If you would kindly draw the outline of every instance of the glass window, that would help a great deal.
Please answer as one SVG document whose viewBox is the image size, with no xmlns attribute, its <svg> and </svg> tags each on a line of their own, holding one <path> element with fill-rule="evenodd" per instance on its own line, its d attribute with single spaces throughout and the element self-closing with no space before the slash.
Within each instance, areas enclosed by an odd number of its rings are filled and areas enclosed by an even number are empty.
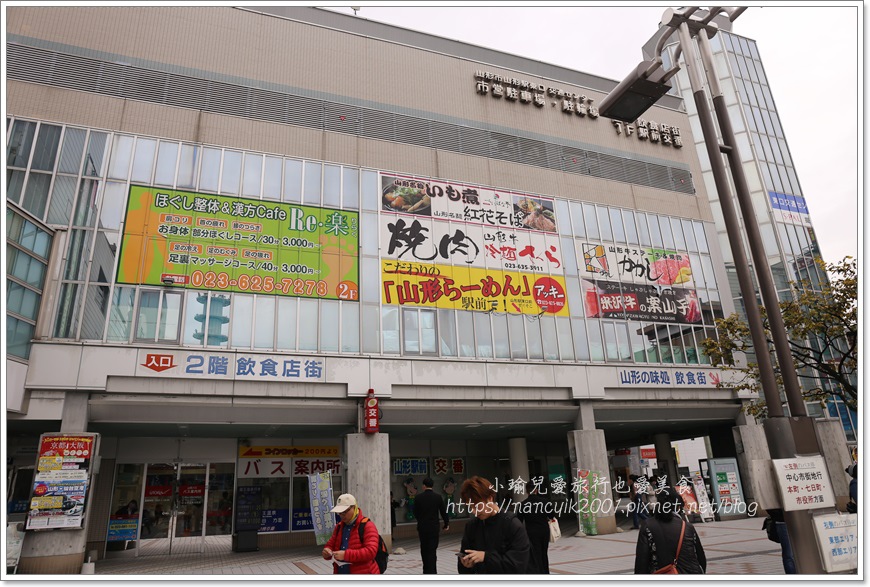
<svg viewBox="0 0 870 587">
<path fill-rule="evenodd" d="M 362 330 L 363 344 L 363 352 L 370 353 L 380 353 L 380 311 L 379 306 L 372 304 L 363 304 Z"/>
<path fill-rule="evenodd" d="M 688 252 L 689 251 L 694 252 L 698 252 L 697 242 L 696 242 L 692 223 L 690 220 L 682 219 L 680 221 L 685 239 Z M 677 232 L 675 228 L 675 233 Z"/>
<path fill-rule="evenodd" d="M 20 236 L 15 237 L 21 246 L 41 257 L 47 259 L 51 240 L 50 235 L 29 221 L 22 219 Z"/>
<path fill-rule="evenodd" d="M 629 342 L 632 352 L 633 360 L 638 363 L 647 363 L 647 349 L 645 343 L 646 338 L 643 332 L 642 324 L 639 322 L 630 321 L 626 323 Z"/>
<path fill-rule="evenodd" d="M 284 161 L 284 201 L 297 203 L 301 203 L 302 164 L 302 162 L 297 160 L 288 159 Z"/>
<path fill-rule="evenodd" d="M 575 318 L 571 319 L 573 335 L 573 340 L 576 353 L 576 359 L 582 361 L 586 361 L 590 360 L 590 352 L 586 330 L 586 324 L 584 320 Z"/>
<path fill-rule="evenodd" d="M 681 364 L 686 362 L 684 345 L 680 326 L 674 325 L 670 325 L 669 327 L 673 358 L 673 363 Z"/>
<path fill-rule="evenodd" d="M 378 173 L 373 171 L 364 170 L 362 173 L 362 209 L 376 211 L 380 209 L 381 205 L 381 200 L 380 189 L 378 181 Z"/>
<path fill-rule="evenodd" d="M 319 206 L 321 201 L 321 183 L 322 165 L 316 162 L 306 161 L 304 165 L 303 203 L 307 205 Z"/>
<path fill-rule="evenodd" d="M 671 227 L 669 217 L 663 216 L 658 217 L 663 244 L 666 249 L 672 250 L 676 246 Z"/>
<path fill-rule="evenodd" d="M 7 311 L 8 311 L 30 320 L 35 321 L 37 317 L 39 308 L 40 295 L 35 291 L 28 289 L 14 281 L 7 279 Z"/>
<path fill-rule="evenodd" d="M 204 148 L 203 150 L 201 167 L 199 177 L 199 190 L 210 192 L 217 192 L 219 185 L 221 157 L 221 150 L 213 148 Z"/>
<path fill-rule="evenodd" d="M 122 217 L 126 207 L 127 191 L 125 183 L 108 182 L 104 187 L 100 215 L 99 227 L 104 229 L 119 230 Z"/>
<path fill-rule="evenodd" d="M 687 251 L 687 246 L 686 240 L 684 237 L 681 224 L 680 219 L 671 217 L 670 222 L 674 240 L 675 246 L 679 251 Z"/>
<path fill-rule="evenodd" d="M 156 140 L 149 139 L 137 138 L 135 148 L 133 159 L 133 164 L 130 177 L 133 182 L 151 183 L 157 142 Z M 60 165 L 63 166 L 63 159 L 66 155 L 66 147 L 68 140 L 65 140 L 63 157 Z M 67 138 L 70 134 L 69 128 L 67 131 Z"/>
<path fill-rule="evenodd" d="M 613 233 L 613 238 L 615 242 L 623 243 L 626 242 L 626 233 L 623 226 L 622 217 L 620 210 L 616 208 L 609 208 L 610 223 Z"/>
<path fill-rule="evenodd" d="M 94 247 L 94 258 L 91 266 L 89 279 L 93 282 L 97 281 L 101 283 L 109 283 L 113 274 L 117 252 L 118 252 L 119 236 L 118 232 L 97 231 Z"/>
<path fill-rule="evenodd" d="M 596 216 L 595 207 L 594 205 L 583 203 L 582 206 L 585 219 L 586 234 L 587 234 L 589 238 L 594 239 L 600 238 Z"/>
<path fill-rule="evenodd" d="M 340 344 L 339 336 L 340 332 L 339 302 L 332 300 L 322 300 L 320 303 L 320 342 L 319 344 L 321 352 L 338 352 Z"/>
<path fill-rule="evenodd" d="M 299 304 L 299 328 L 298 333 L 299 341 L 298 346 L 299 350 L 317 351 L 318 347 L 318 321 L 319 317 L 318 304 L 318 300 L 306 299 L 300 299 Z"/>
<path fill-rule="evenodd" d="M 639 244 L 638 235 L 635 223 L 634 213 L 629 210 L 622 210 L 622 214 L 624 219 L 624 224 L 626 236 L 626 242 L 630 244 Z"/>
<path fill-rule="evenodd" d="M 541 326 L 540 320 L 530 320 L 521 315 L 512 315 L 518 318 L 519 326 L 525 326 L 525 338 L 528 349 L 528 355 L 529 359 L 543 359 L 543 346 Z M 553 333 L 553 346 L 555 346 L 555 330 Z"/>
<path fill-rule="evenodd" d="M 341 167 L 334 165 L 323 165 L 323 197 L 322 202 L 323 206 L 335 208 L 340 207 L 341 197 Z"/>
<path fill-rule="evenodd" d="M 25 175 L 25 171 L 7 170 L 7 199 L 17 203 L 20 201 L 22 188 L 24 183 Z"/>
<path fill-rule="evenodd" d="M 570 216 L 568 202 L 561 199 L 556 199 L 554 203 L 558 227 L 558 233 L 563 236 L 572 236 L 572 232 L 570 224 L 568 220 Z"/>
<path fill-rule="evenodd" d="M 200 155 L 200 146 L 186 145 L 181 145 L 181 152 L 178 165 L 177 180 L 177 187 L 182 188 L 194 188 L 196 184 L 198 160 Z"/>
<path fill-rule="evenodd" d="M 31 346 L 30 342 L 34 337 L 35 326 L 15 317 L 7 315 L 6 319 L 7 321 L 7 346 L 6 350 L 7 354 L 19 357 L 24 359 L 28 359 Z"/>
<path fill-rule="evenodd" d="M 274 347 L 275 321 L 275 296 L 258 296 L 255 300 L 254 333 L 254 348 L 263 349 L 271 349 Z"/>
<path fill-rule="evenodd" d="M 700 252 L 705 253 L 709 253 L 709 250 L 705 233 L 704 228 L 702 223 L 698 221 L 693 221 L 694 227 L 695 236 L 698 246 Z"/>
<path fill-rule="evenodd" d="M 358 353 L 360 349 L 359 330 L 359 303 L 341 303 L 341 352 L 350 353 Z"/>
<path fill-rule="evenodd" d="M 545 360 L 559 360 L 559 339 L 557 334 L 556 317 L 552 316 L 543 316 L 535 323 L 539 323 L 543 342 L 543 352 Z M 530 334 L 533 331 L 529 330 Z"/>
<path fill-rule="evenodd" d="M 420 346 L 422 354 L 437 354 L 438 350 L 437 321 L 437 315 L 435 310 L 429 309 L 421 309 L 419 312 L 420 338 Z"/>
<path fill-rule="evenodd" d="M 249 153 L 244 153 L 244 170 L 242 192 L 243 196 L 259 197 L 261 185 L 262 176 L 263 156 Z"/>
<path fill-rule="evenodd" d="M 476 346 L 474 338 L 474 321 L 470 319 L 467 312 L 457 312 L 459 357 L 475 357 L 475 350 Z"/>
<path fill-rule="evenodd" d="M 343 209 L 359 209 L 359 170 L 352 168 L 344 167 L 342 170 L 343 178 L 342 183 L 343 201 L 342 205 Z"/>
<path fill-rule="evenodd" d="M 47 205 L 50 186 L 52 177 L 51 174 L 31 172 L 27 184 L 23 200 L 21 204 L 23 208 L 30 212 L 37 218 L 42 219 Z"/>
<path fill-rule="evenodd" d="M 45 264 L 13 247 L 7 246 L 7 270 L 8 274 L 13 276 L 37 289 L 42 289 L 45 275 Z"/>
<path fill-rule="evenodd" d="M 178 143 L 160 141 L 158 149 L 156 171 L 154 179 L 155 184 L 167 186 L 174 186 L 176 174 L 177 162 L 179 146 Z"/>
<path fill-rule="evenodd" d="M 646 213 L 636 212 L 637 220 L 637 228 L 638 228 L 640 244 L 647 246 L 652 246 L 652 242 L 647 221 L 647 217 Z"/>
<path fill-rule="evenodd" d="M 91 131 L 83 163 L 83 167 L 82 171 L 83 175 L 99 177 L 103 174 L 103 166 L 105 153 L 107 145 L 108 134 L 100 132 Z"/>
<path fill-rule="evenodd" d="M 112 299 L 110 309 L 107 336 L 107 341 L 116 342 L 128 342 L 130 337 L 133 321 L 134 304 L 136 289 L 131 287 L 116 286 L 112 295 Z"/>
<path fill-rule="evenodd" d="M 381 319 L 383 334 L 383 354 L 398 354 L 400 351 L 400 345 L 398 315 L 398 307 L 385 307 L 382 307 L 382 321 Z"/>
<path fill-rule="evenodd" d="M 566 274 L 576 276 L 578 273 L 578 267 L 575 248 L 575 239 L 568 237 L 561 237 L 560 242 L 562 249 L 562 256 L 563 266 Z"/>
<path fill-rule="evenodd" d="M 241 176 L 242 153 L 233 151 L 225 151 L 223 158 L 220 193 L 235 195 L 239 194 L 239 188 Z"/>
<path fill-rule="evenodd" d="M 126 180 L 129 174 L 134 142 L 134 136 L 115 135 L 112 142 L 112 148 L 109 162 L 108 177 L 115 179 Z"/>
<path fill-rule="evenodd" d="M 53 171 L 57 154 L 62 127 L 53 125 L 41 124 L 31 163 L 31 169 L 47 171 Z"/>
<path fill-rule="evenodd" d="M 613 234 L 611 228 L 609 216 L 607 207 L 601 206 L 597 206 L 597 212 L 601 237 L 603 240 L 613 241 Z"/>
<path fill-rule="evenodd" d="M 181 309 L 182 297 L 180 292 L 163 292 L 163 297 L 158 332 L 158 341 L 163 342 L 174 342 L 178 340 L 181 314 Z"/>
<path fill-rule="evenodd" d="M 195 345 L 202 346 L 205 338 L 205 323 L 207 315 L 207 307 L 208 293 L 190 290 L 185 293 L 186 299 L 184 318 L 184 326 L 182 336 L 182 343 L 186 345 Z"/>
<path fill-rule="evenodd" d="M 441 356 L 457 357 L 457 338 L 455 316 L 454 310 L 444 309 L 438 309 L 438 328 L 440 344 L 440 352 Z"/>
<path fill-rule="evenodd" d="M 592 361 L 603 361 L 605 360 L 600 321 L 598 320 L 591 320 L 586 322 L 589 344 L 590 356 Z"/>
<path fill-rule="evenodd" d="M 75 211 L 72 221 L 73 226 L 93 227 L 96 221 L 97 203 L 99 180 L 83 179 L 80 184 Z"/>
<path fill-rule="evenodd" d="M 23 168 L 27 167 L 36 127 L 36 123 L 27 121 L 16 120 L 13 125 L 12 132 L 9 138 L 9 144 L 7 150 L 7 166 Z"/>
<path fill-rule="evenodd" d="M 90 250 L 92 242 L 93 231 L 87 230 L 72 230 L 70 233 L 66 267 L 64 278 L 71 280 L 84 280 L 88 260 L 90 256 Z"/>
<path fill-rule="evenodd" d="M 571 361 L 575 360 L 570 319 L 566 317 L 555 317 L 559 348 L 559 352 L 563 361 Z"/>
<path fill-rule="evenodd" d="M 601 323 L 604 334 L 606 361 L 620 361 L 615 326 L 613 322 L 607 321 L 602 321 Z"/>
<path fill-rule="evenodd" d="M 231 338 L 231 347 L 238 348 L 250 348 L 251 344 L 253 329 L 253 296 L 234 294 L 232 299 Z"/>
<path fill-rule="evenodd" d="M 277 301 L 277 350 L 296 350 L 297 311 L 297 298 L 279 297 Z"/>
<path fill-rule="evenodd" d="M 420 354 L 419 328 L 418 321 L 418 310 L 411 308 L 402 308 L 403 326 L 402 332 L 403 336 L 403 352 L 406 354 Z"/>
<path fill-rule="evenodd" d="M 86 131 L 82 129 L 70 128 L 69 127 L 65 130 L 62 150 L 58 167 L 58 172 L 66 173 L 77 174 L 80 167 L 86 136 Z"/>
<path fill-rule="evenodd" d="M 483 358 L 510 358 L 510 350 L 508 342 L 508 330 L 505 316 L 488 315 L 482 312 L 473 312 L 478 357 Z M 494 340 L 497 347 L 495 349 L 493 344 Z M 493 332 L 496 332 L 493 338 Z"/>
<path fill-rule="evenodd" d="M 51 194 L 51 202 L 48 207 L 48 218 L 47 222 L 50 224 L 59 224 L 65 226 L 69 226 L 70 216 L 72 212 L 72 203 L 76 187 L 76 178 L 63 175 L 57 175 L 54 180 L 54 189 Z"/>
<path fill-rule="evenodd" d="M 363 279 L 361 284 L 362 292 L 361 290 L 362 301 L 375 303 L 380 301 L 380 279 L 376 278 L 374 279 Z M 376 276 L 380 274 L 380 263 L 376 257 L 361 257 L 360 261 L 362 274 L 366 276 L 371 275 Z M 366 231 L 361 234 L 365 235 Z"/>
<path fill-rule="evenodd" d="M 61 292 L 58 307 L 57 317 L 55 325 L 55 337 L 60 338 L 74 338 L 77 332 L 79 312 L 81 302 L 80 295 L 80 285 L 72 283 L 64 283 L 61 287 Z"/>
<path fill-rule="evenodd" d="M 617 339 L 617 350 L 619 361 L 632 361 L 632 356 L 631 347 L 629 339 L 627 323 L 625 322 L 616 322 L 614 323 Z"/>
<path fill-rule="evenodd" d="M 90 285 L 87 289 L 80 336 L 80 340 L 102 340 L 105 321 L 110 299 L 110 287 L 107 283 L 98 285 Z"/>
<path fill-rule="evenodd" d="M 218 346 L 222 348 L 227 348 L 227 342 L 229 338 L 230 306 L 231 302 L 229 294 L 222 294 L 212 293 L 209 298 L 208 307 L 208 322 L 206 331 L 208 335 L 205 342 L 206 346 Z"/>
<path fill-rule="evenodd" d="M 263 192 L 262 196 L 264 199 L 281 200 L 282 172 L 283 163 L 281 158 L 266 156 L 265 161 L 263 187 Z"/>
<path fill-rule="evenodd" d="M 579 238 L 585 237 L 586 233 L 584 222 L 582 204 L 578 202 L 570 202 L 571 217 L 574 236 Z"/>
</svg>

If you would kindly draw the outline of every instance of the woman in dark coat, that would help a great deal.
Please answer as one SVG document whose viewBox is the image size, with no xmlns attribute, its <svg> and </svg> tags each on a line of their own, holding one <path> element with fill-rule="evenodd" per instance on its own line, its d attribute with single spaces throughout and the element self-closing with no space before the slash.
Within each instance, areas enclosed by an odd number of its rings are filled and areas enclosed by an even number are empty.
<svg viewBox="0 0 870 587">
<path fill-rule="evenodd" d="M 657 503 L 649 505 L 654 513 L 653 517 L 641 521 L 636 551 L 635 574 L 650 574 L 674 562 L 683 524 L 685 524 L 685 532 L 676 565 L 679 574 L 704 574 L 706 570 L 706 558 L 699 538 L 693 526 L 681 517 L 683 502 L 677 491 L 669 487 L 664 487 L 657 494 Z"/>
<path fill-rule="evenodd" d="M 458 573 L 463 574 L 526 574 L 528 565 L 530 550 L 528 538 L 522 522 L 513 514 L 507 511 L 501 511 L 495 500 L 496 494 L 488 480 L 475 476 L 463 482 L 461 489 L 461 498 L 464 505 L 474 517 L 466 525 L 461 544 L 461 552 L 466 554 L 458 557 Z"/>
<path fill-rule="evenodd" d="M 549 574 L 548 552 L 550 536 L 549 523 L 554 517 L 549 509 L 549 499 L 544 495 L 540 494 L 536 485 L 532 490 L 526 500 L 519 504 L 517 517 L 524 522 L 531 549 L 528 573 L 539 574 Z"/>
</svg>

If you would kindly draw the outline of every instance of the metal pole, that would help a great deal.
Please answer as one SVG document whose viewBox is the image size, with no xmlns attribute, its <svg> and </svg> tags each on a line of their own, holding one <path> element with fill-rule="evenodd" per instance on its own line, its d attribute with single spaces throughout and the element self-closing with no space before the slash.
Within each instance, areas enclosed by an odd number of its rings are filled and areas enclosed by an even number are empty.
<svg viewBox="0 0 870 587">
<path fill-rule="evenodd" d="M 723 151 L 728 159 L 749 242 L 763 301 L 767 309 L 776 352 L 783 375 L 791 411 L 807 425 L 806 411 L 801 396 L 788 340 L 757 223 L 731 122 L 720 87 L 706 30 L 700 28 L 698 34 L 701 57 L 713 98 L 713 102 L 724 144 Z M 785 511 L 784 516 L 797 569 L 800 574 L 825 574 L 815 535 L 810 511 Z M 774 392 L 777 414 L 770 412 L 772 396 L 765 391 L 769 416 L 763 425 L 772 458 L 792 458 L 798 454 L 793 430 L 788 419 L 784 417 L 778 391 Z M 718 146 L 718 139 L 702 88 L 699 94 L 704 103 L 699 103 L 697 90 L 695 96 L 699 116 L 708 120 L 702 127 L 711 161 L 715 158 L 719 166 L 723 167 L 721 154 L 711 147 L 711 135 Z M 688 68 L 690 58 L 694 59 L 694 47 L 687 22 L 680 24 L 681 42 Z M 815 447 L 814 453 L 819 453 L 814 429 L 810 426 L 801 441 L 803 450 Z M 729 224 L 726 214 L 726 223 L 730 240 L 740 240 L 739 226 Z M 725 199 L 733 212 L 730 190 L 726 193 L 720 192 L 720 202 L 725 210 Z M 760 360 L 762 354 L 769 355 L 765 337 L 764 347 L 756 347 L 756 354 Z M 757 326 L 762 334 L 762 325 L 749 323 L 751 332 Z M 695 91 L 698 76 L 696 71 L 695 79 L 689 78 Z M 747 308 L 751 305 L 758 311 L 756 304 L 746 304 Z M 735 266 L 740 258 L 735 257 Z"/>
<path fill-rule="evenodd" d="M 697 33 L 702 61 L 708 73 L 707 77 L 724 144 L 736 190 L 737 198 L 741 211 L 763 303 L 766 309 L 771 333 L 791 415 L 804 417 L 808 415 L 803 400 L 790 347 L 789 340 L 784 324 L 775 287 L 751 199 L 750 194 L 729 115 L 716 73 L 712 51 L 706 30 L 700 29 Z"/>
<path fill-rule="evenodd" d="M 760 311 L 757 302 L 749 267 L 740 261 L 748 258 L 740 235 L 739 222 L 732 198 L 726 170 L 720 151 L 713 117 L 708 106 L 703 83 L 697 69 L 696 56 L 688 24 L 684 21 L 679 26 L 680 42 L 699 118 L 719 197 L 740 288 L 742 294 L 753 345 L 756 351 L 761 380 L 761 384 L 769 414 L 773 417 L 780 417 L 784 415 L 775 376 L 769 354 Z"/>
</svg>

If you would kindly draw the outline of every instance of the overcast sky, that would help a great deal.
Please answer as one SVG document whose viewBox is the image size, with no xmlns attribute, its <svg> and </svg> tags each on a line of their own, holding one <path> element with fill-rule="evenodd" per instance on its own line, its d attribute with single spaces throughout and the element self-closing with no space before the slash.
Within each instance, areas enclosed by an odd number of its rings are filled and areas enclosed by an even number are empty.
<svg viewBox="0 0 870 587">
<path fill-rule="evenodd" d="M 733 32 L 756 41 L 824 259 L 831 261 L 857 255 L 859 224 L 858 196 L 863 184 L 863 166 L 859 164 L 859 139 L 863 151 L 863 61 L 857 54 L 864 51 L 862 2 L 839 2 L 822 7 L 800 6 L 750 6 L 733 24 Z M 641 45 L 657 31 L 659 21 L 667 5 L 644 4 L 632 8 L 602 1 L 595 7 L 549 2 L 544 6 L 512 5 L 469 7 L 464 3 L 425 2 L 425 7 L 388 6 L 359 2 L 358 17 L 393 24 L 483 46 L 606 77 L 619 81 L 642 60 Z M 321 6 L 353 15 L 351 8 L 336 5 Z"/>
</svg>

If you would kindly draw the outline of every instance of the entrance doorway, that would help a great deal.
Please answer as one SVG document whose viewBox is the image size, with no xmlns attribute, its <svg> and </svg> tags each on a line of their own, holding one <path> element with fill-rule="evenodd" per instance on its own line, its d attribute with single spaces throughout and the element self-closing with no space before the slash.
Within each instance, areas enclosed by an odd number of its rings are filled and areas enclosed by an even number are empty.
<svg viewBox="0 0 870 587">
<path fill-rule="evenodd" d="M 116 498 L 123 496 L 120 509 L 111 517 L 107 553 L 121 551 L 128 555 L 139 556 L 164 555 L 231 551 L 232 519 L 232 498 L 234 487 L 235 463 L 158 463 L 139 465 L 119 465 L 115 491 Z M 129 497 L 139 497 L 138 503 Z"/>
</svg>

